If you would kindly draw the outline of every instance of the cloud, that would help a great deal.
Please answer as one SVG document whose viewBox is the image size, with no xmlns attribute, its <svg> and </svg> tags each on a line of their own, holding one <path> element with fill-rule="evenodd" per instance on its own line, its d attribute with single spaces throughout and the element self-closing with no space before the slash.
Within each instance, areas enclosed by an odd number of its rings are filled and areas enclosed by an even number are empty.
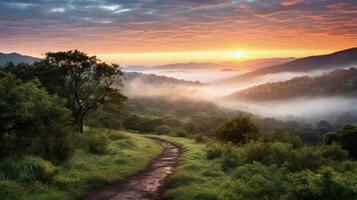
<svg viewBox="0 0 357 200">
<path fill-rule="evenodd" d="M 289 6 L 298 4 L 303 2 L 306 0 L 283 0 L 281 3 L 282 6 Z"/>
<path fill-rule="evenodd" d="M 180 1 L 170 0 L 81 0 L 77 1 L 69 0 L 34 0 L 30 2 L 23 0 L 2 0 L 0 4 L 0 49 L 15 51 L 42 52 L 50 50 L 59 50 L 77 48 L 89 51 L 115 53 L 115 52 L 190 51 L 229 49 L 240 47 L 264 49 L 268 47 L 280 49 L 299 48 L 336 48 L 344 48 L 353 44 L 357 44 L 357 1 L 353 0 L 342 1 L 338 0 L 184 0 Z"/>
</svg>

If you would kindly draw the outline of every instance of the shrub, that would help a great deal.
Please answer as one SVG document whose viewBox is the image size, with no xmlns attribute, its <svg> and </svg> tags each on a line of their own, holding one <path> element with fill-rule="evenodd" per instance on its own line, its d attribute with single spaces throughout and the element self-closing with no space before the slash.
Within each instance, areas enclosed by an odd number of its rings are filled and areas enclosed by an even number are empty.
<svg viewBox="0 0 357 200">
<path fill-rule="evenodd" d="M 58 169 L 48 161 L 46 161 L 38 157 L 23 157 L 21 158 L 3 158 L 0 163 L 0 173 L 2 177 L 12 180 L 22 182 L 32 182 L 37 181 L 46 182 L 50 182 L 56 173 Z"/>
<path fill-rule="evenodd" d="M 279 142 L 269 143 L 269 153 L 265 161 L 266 161 L 265 164 L 273 164 L 284 165 L 289 159 L 291 157 L 293 146 L 292 144 Z"/>
<path fill-rule="evenodd" d="M 325 164 L 325 161 L 321 153 L 318 148 L 313 146 L 305 145 L 305 146 L 299 149 L 293 150 L 293 153 L 288 162 L 288 168 L 292 171 L 299 171 L 303 170 L 308 169 L 313 171 L 318 169 L 323 165 Z"/>
<path fill-rule="evenodd" d="M 239 158 L 240 153 L 237 148 L 231 145 L 225 145 L 223 149 L 223 157 L 221 165 L 223 171 L 228 171 L 235 168 L 239 165 L 241 158 L 240 160 L 240 156 Z"/>
<path fill-rule="evenodd" d="M 25 200 L 25 192 L 23 188 L 19 186 L 16 182 L 12 181 L 0 181 L 0 199 L 3 200 Z"/>
<path fill-rule="evenodd" d="M 321 146 L 320 149 L 321 152 L 323 157 L 338 161 L 346 160 L 348 157 L 348 153 L 347 151 L 342 149 L 340 145 L 334 144 L 329 145 Z"/>
<path fill-rule="evenodd" d="M 335 172 L 332 168 L 326 167 L 325 167 L 317 172 L 314 172 L 307 170 L 302 171 L 290 174 L 286 177 L 291 186 L 289 190 L 289 199 L 304 199 L 311 200 L 318 199 L 331 200 L 340 199 L 349 200 L 353 200 L 357 198 L 357 193 L 354 189 L 354 185 L 353 181 L 349 182 L 351 177 Z"/>
<path fill-rule="evenodd" d="M 337 143 L 339 139 L 338 133 L 337 135 L 335 132 L 329 132 L 325 134 L 324 137 L 324 143 L 327 145 L 331 145 L 333 143 Z"/>
<path fill-rule="evenodd" d="M 241 166 L 234 170 L 232 178 L 228 180 L 225 184 L 227 189 L 223 193 L 223 199 L 247 199 L 251 200 L 272 199 L 286 199 L 287 187 L 283 171 L 275 166 L 270 166 L 268 167 L 256 162 L 254 163 Z"/>
<path fill-rule="evenodd" d="M 176 135 L 176 137 L 188 137 L 188 133 L 186 131 L 182 130 L 178 131 L 178 133 Z"/>
<path fill-rule="evenodd" d="M 347 150 L 352 157 L 357 158 L 357 147 L 356 149 L 357 143 L 357 126 L 351 125 L 347 125 L 340 131 L 340 135 L 339 140 L 342 147 Z"/>
<path fill-rule="evenodd" d="M 108 148 L 109 142 L 110 142 L 108 138 L 105 134 L 94 129 L 90 129 L 85 133 L 88 147 L 89 152 L 90 152 L 94 154 L 104 154 L 108 153 Z"/>
<path fill-rule="evenodd" d="M 253 139 L 257 139 L 259 130 L 257 125 L 248 117 L 242 116 L 244 117 L 239 117 L 229 121 L 217 129 L 216 133 L 215 133 L 217 138 L 222 141 L 226 142 L 230 142 L 234 144 L 245 143 Z"/>
<path fill-rule="evenodd" d="M 222 146 L 219 144 L 211 143 L 206 146 L 206 158 L 209 160 L 211 160 L 221 157 L 223 153 Z"/>
<path fill-rule="evenodd" d="M 268 143 L 258 142 L 251 142 L 244 145 L 240 148 L 241 151 L 239 152 L 241 157 L 241 161 L 244 163 L 253 163 L 253 161 L 264 163 L 268 163 L 268 161 L 267 159 L 270 152 Z"/>
<path fill-rule="evenodd" d="M 199 134 L 195 136 L 195 141 L 198 143 L 203 143 L 207 141 L 209 139 L 207 137 L 200 134 Z"/>
<path fill-rule="evenodd" d="M 172 129 L 169 127 L 165 125 L 160 125 L 162 126 L 158 126 L 155 130 L 156 133 L 161 135 L 162 134 L 168 134 L 172 132 Z"/>
<path fill-rule="evenodd" d="M 266 142 L 279 142 L 288 143 L 292 144 L 293 148 L 298 148 L 302 146 L 303 144 L 303 142 L 300 137 L 294 134 L 287 132 L 276 130 L 268 132 L 262 134 L 262 140 Z"/>
</svg>

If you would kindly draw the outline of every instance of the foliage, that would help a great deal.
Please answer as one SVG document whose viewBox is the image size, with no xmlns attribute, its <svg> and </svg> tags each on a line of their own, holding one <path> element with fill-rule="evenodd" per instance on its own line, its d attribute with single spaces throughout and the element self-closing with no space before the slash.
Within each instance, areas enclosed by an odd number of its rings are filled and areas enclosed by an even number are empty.
<svg viewBox="0 0 357 200">
<path fill-rule="evenodd" d="M 340 132 L 339 141 L 343 148 L 347 150 L 352 157 L 357 158 L 357 126 L 351 125 L 346 125 Z"/>
<path fill-rule="evenodd" d="M 163 119 L 160 117 L 155 117 L 147 115 L 141 115 L 133 113 L 129 117 L 125 119 L 124 123 L 123 123 L 125 128 L 129 130 L 132 130 L 144 132 L 153 132 L 157 129 L 156 128 L 163 125 Z"/>
<path fill-rule="evenodd" d="M 1 159 L 0 164 L 0 177 L 7 179 L 16 181 L 21 182 L 32 182 L 37 181 L 46 182 L 50 182 L 56 173 L 58 169 L 49 162 L 37 157 L 29 157 L 15 158 L 17 157 L 11 158 L 9 157 Z"/>
<path fill-rule="evenodd" d="M 93 153 L 94 154 L 104 154 L 108 153 L 108 146 L 110 141 L 109 140 L 108 136 L 101 132 L 99 132 L 94 129 L 91 129 L 85 132 L 85 138 L 87 142 L 89 152 Z"/>
<path fill-rule="evenodd" d="M 337 144 L 331 145 L 311 145 L 305 144 L 296 146 L 286 142 L 274 140 L 264 141 L 251 141 L 246 144 L 237 146 L 233 145 L 217 143 L 210 143 L 206 146 L 189 139 L 181 138 L 174 138 L 167 136 L 160 137 L 184 146 L 184 150 L 181 160 L 171 179 L 172 183 L 168 191 L 164 194 L 164 199 L 178 200 L 189 199 L 195 199 L 202 191 L 217 199 L 237 200 L 252 199 L 312 199 L 344 199 L 351 200 L 356 199 L 357 191 L 357 165 L 355 161 L 349 160 L 344 150 Z M 213 151 L 222 152 L 222 156 L 215 159 L 207 159 L 207 155 Z M 264 149 L 267 151 L 265 156 L 262 152 Z M 177 184 L 182 181 L 184 179 L 184 184 Z"/>
<path fill-rule="evenodd" d="M 56 162 L 66 160 L 73 151 L 69 137 L 70 130 L 67 128 L 69 124 L 69 116 L 70 112 L 61 104 L 57 96 L 49 95 L 44 89 L 40 89 L 40 84 L 35 80 L 24 83 L 10 74 L 1 72 L 0 77 L 0 155 L 5 156 L 20 155 L 26 152 L 31 153 Z"/>
<path fill-rule="evenodd" d="M 357 143 L 357 126 L 353 125 L 345 125 L 339 132 L 339 134 L 338 134 L 331 132 L 325 134 L 325 144 L 330 144 L 337 143 L 341 145 L 342 147 L 343 148 L 348 151 L 349 155 L 355 158 L 357 158 L 357 147 L 356 149 Z"/>
<path fill-rule="evenodd" d="M 72 123 L 76 130 L 83 133 L 83 122 L 88 113 L 96 110 L 102 105 L 110 99 L 119 97 L 120 101 L 124 99 L 117 88 L 111 87 L 115 81 L 117 86 L 121 86 L 123 73 L 117 64 L 108 65 L 94 56 L 91 57 L 80 51 L 75 50 L 65 52 L 47 53 L 45 58 L 31 65 L 5 66 L 5 71 L 8 71 L 25 81 L 28 81 L 36 77 L 37 77 L 45 88 L 52 94 L 56 94 L 65 100 L 64 102 L 67 108 L 71 110 L 72 114 Z"/>
<path fill-rule="evenodd" d="M 267 83 L 249 88 L 238 92 L 229 97 L 235 99 L 235 98 L 258 101 L 290 99 L 300 97 L 307 96 L 311 97 L 328 96 L 351 96 L 356 95 L 357 69 L 353 68 L 348 69 L 340 69 L 329 72 L 317 77 L 311 77 L 307 76 L 297 77 L 287 81 L 275 82 L 271 83 Z"/>
<path fill-rule="evenodd" d="M 17 182 L 7 180 L 3 181 L 0 180 L 0 199 L 3 200 L 25 200 L 24 188 L 23 188 L 16 183 Z"/>
<path fill-rule="evenodd" d="M 223 152 L 221 145 L 214 143 L 210 143 L 205 147 L 207 147 L 206 152 L 206 157 L 208 160 L 217 159 L 215 158 L 220 158 L 222 156 Z"/>
<path fill-rule="evenodd" d="M 324 135 L 324 140 L 325 144 L 330 145 L 334 143 L 337 143 L 339 139 L 339 137 L 337 133 L 333 132 L 329 132 Z"/>
<path fill-rule="evenodd" d="M 172 132 L 172 130 L 169 126 L 163 125 L 162 126 L 158 126 L 155 131 L 157 134 L 168 134 Z"/>
<path fill-rule="evenodd" d="M 258 127 L 250 118 L 245 116 L 242 116 L 231 120 L 220 127 L 218 129 L 216 132 L 216 137 L 220 140 L 226 142 L 230 142 L 234 144 L 236 144 L 245 143 L 252 139 L 254 139 L 258 138 L 258 131 L 259 133 Z"/>
</svg>

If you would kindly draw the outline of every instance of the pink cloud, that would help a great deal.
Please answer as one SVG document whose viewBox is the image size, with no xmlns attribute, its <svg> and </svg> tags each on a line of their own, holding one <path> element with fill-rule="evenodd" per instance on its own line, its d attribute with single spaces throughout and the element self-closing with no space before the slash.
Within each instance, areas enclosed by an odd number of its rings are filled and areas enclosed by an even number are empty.
<svg viewBox="0 0 357 200">
<path fill-rule="evenodd" d="M 282 2 L 280 4 L 283 6 L 290 6 L 298 4 L 303 2 L 306 0 L 282 0 Z"/>
</svg>

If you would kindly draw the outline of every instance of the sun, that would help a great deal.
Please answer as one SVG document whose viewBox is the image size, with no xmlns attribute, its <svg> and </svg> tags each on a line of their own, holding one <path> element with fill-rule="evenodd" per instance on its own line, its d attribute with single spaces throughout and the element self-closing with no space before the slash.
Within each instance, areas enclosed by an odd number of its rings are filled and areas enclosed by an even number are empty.
<svg viewBox="0 0 357 200">
<path fill-rule="evenodd" d="M 234 52 L 234 56 L 237 60 L 238 59 L 242 58 L 243 55 L 242 52 L 236 51 L 238 52 Z"/>
</svg>

